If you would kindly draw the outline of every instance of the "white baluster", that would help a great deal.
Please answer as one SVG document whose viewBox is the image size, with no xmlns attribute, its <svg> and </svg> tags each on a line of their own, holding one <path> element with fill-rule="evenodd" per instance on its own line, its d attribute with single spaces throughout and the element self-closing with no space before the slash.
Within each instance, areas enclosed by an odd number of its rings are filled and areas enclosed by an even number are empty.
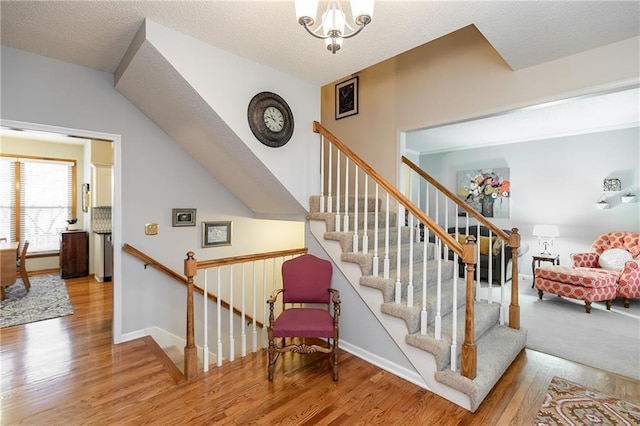
<svg viewBox="0 0 640 426">
<path fill-rule="evenodd" d="M 386 214 L 385 237 L 385 254 L 383 262 L 383 278 L 388 279 L 390 274 L 389 273 L 390 266 L 389 261 L 390 263 L 389 256 L 389 225 L 390 227 L 389 218 L 389 195 L 387 192 L 386 197 L 386 209 L 385 214 Z"/>
<path fill-rule="evenodd" d="M 397 231 L 397 247 L 396 266 L 397 270 L 396 274 L 397 276 L 395 284 L 395 303 L 401 303 L 401 234 L 402 226 L 400 226 L 401 221 L 403 216 L 403 208 L 402 204 L 398 203 L 398 208 Z"/>
<path fill-rule="evenodd" d="M 414 249 L 413 242 L 414 244 L 413 223 L 413 214 L 409 213 L 409 250 L 409 273 L 407 291 L 407 306 L 412 308 L 414 295 L 413 292 L 413 253 Z"/>
<path fill-rule="evenodd" d="M 264 326 L 262 328 L 262 343 L 263 347 L 268 347 L 268 336 L 267 332 L 268 316 L 268 310 L 266 307 L 266 300 L 271 296 L 267 292 L 267 266 L 266 259 L 263 259 L 262 263 L 263 289 L 263 302 L 262 306 L 263 314 L 263 322 Z"/>
<path fill-rule="evenodd" d="M 379 199 L 378 201 L 379 193 L 379 186 L 377 182 L 375 184 L 375 190 L 374 219 L 374 243 L 373 266 L 373 275 L 377 277 L 379 274 L 379 217 L 378 219 L 379 211 Z"/>
<path fill-rule="evenodd" d="M 349 232 L 349 218 L 348 214 L 349 210 L 348 202 L 349 184 L 349 158 L 345 156 L 345 178 L 344 201 L 344 212 L 343 221 L 344 219 L 343 228 L 342 232 Z"/>
<path fill-rule="evenodd" d="M 435 339 L 440 341 L 441 337 L 441 315 L 442 281 L 442 243 L 440 239 L 437 239 L 437 273 L 436 304 L 435 327 Z"/>
<path fill-rule="evenodd" d="M 245 289 L 245 263 L 242 263 L 241 266 L 242 270 L 241 285 L 242 285 L 241 290 L 241 357 L 245 357 L 247 353 L 246 342 L 246 334 L 245 330 L 246 326 L 246 322 Z"/>
<path fill-rule="evenodd" d="M 324 136 L 321 136 L 320 149 L 320 188 L 319 211 L 324 214 L 325 210 L 325 202 L 324 181 L 324 174 L 325 170 L 324 157 L 324 147 L 325 145 L 324 140 Z"/>
<path fill-rule="evenodd" d="M 204 272 L 203 305 L 203 357 L 203 369 L 206 373 L 209 369 L 209 361 L 208 338 L 208 269 L 205 269 Z"/>
<path fill-rule="evenodd" d="M 234 304 L 233 303 L 233 265 L 230 265 L 229 280 L 229 337 L 229 345 L 230 343 L 229 352 L 229 361 L 232 362 L 235 360 L 235 341 L 234 334 L 233 319 L 234 315 L 233 308 Z"/>
<path fill-rule="evenodd" d="M 355 253 L 359 252 L 358 245 L 358 241 L 359 237 L 358 232 L 358 214 L 359 216 L 358 207 L 359 209 L 358 194 L 359 189 L 358 186 L 358 169 L 357 165 L 354 165 L 354 175 L 355 173 L 354 180 L 354 220 L 353 243 L 353 252 Z"/>
<path fill-rule="evenodd" d="M 364 179 L 364 218 L 362 242 L 362 253 L 367 255 L 368 251 L 368 176 L 366 173 L 363 175 Z"/>
<path fill-rule="evenodd" d="M 221 326 L 222 328 L 221 314 L 222 310 L 221 303 L 221 267 L 216 268 L 217 272 L 217 343 L 216 364 L 218 367 L 222 366 L 223 355 L 222 342 L 222 333 Z"/>
<path fill-rule="evenodd" d="M 256 322 L 257 314 L 257 304 L 256 281 L 255 260 L 252 263 L 252 302 L 253 300 L 252 309 L 252 352 L 255 353 L 257 352 L 257 320 Z"/>
<path fill-rule="evenodd" d="M 422 307 L 420 321 L 420 332 L 423 336 L 427 334 L 427 321 L 428 317 L 427 306 L 427 278 L 428 254 L 427 247 L 428 245 L 426 235 L 423 244 L 423 260 L 422 299 Z M 425 232 L 427 230 L 425 227 Z"/>
<path fill-rule="evenodd" d="M 451 357 L 450 361 L 451 371 L 457 371 L 457 310 L 458 306 L 457 299 L 457 290 L 459 271 L 458 254 L 454 252 L 454 269 L 453 290 L 452 297 L 453 295 L 452 305 L 452 334 L 451 338 L 452 342 L 451 347 Z"/>
<path fill-rule="evenodd" d="M 336 162 L 336 206 L 335 227 L 335 231 L 340 232 L 341 225 L 340 206 L 340 189 L 341 185 L 340 176 L 340 158 L 341 154 L 338 150 Z"/>
<path fill-rule="evenodd" d="M 333 177 L 332 174 L 332 154 L 333 146 L 330 142 L 328 145 L 329 154 L 328 152 L 328 182 L 327 187 L 328 191 L 327 210 L 329 213 L 333 213 L 332 184 Z M 323 138 L 324 140 L 324 135 Z"/>
</svg>

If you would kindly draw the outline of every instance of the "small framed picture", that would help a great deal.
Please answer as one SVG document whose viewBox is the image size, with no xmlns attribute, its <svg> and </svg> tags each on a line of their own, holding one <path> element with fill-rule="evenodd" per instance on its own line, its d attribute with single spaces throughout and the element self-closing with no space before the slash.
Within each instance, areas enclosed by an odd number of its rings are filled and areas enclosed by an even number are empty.
<svg viewBox="0 0 640 426">
<path fill-rule="evenodd" d="M 172 227 L 192 226 L 196 226 L 196 209 L 180 208 L 172 209 Z"/>
<path fill-rule="evenodd" d="M 335 85 L 335 119 L 338 120 L 353 115 L 358 114 L 358 87 L 359 77 L 356 76 Z"/>
<path fill-rule="evenodd" d="M 227 221 L 223 222 L 202 222 L 202 247 L 222 246 L 231 245 L 231 221 Z"/>
</svg>

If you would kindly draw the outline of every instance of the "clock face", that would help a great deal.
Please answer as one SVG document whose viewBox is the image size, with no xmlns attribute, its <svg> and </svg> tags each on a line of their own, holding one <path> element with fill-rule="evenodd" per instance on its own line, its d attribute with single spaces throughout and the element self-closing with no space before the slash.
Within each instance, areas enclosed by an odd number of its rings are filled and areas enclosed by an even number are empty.
<svg viewBox="0 0 640 426">
<path fill-rule="evenodd" d="M 265 145 L 271 147 L 280 147 L 286 144 L 292 137 L 294 126 L 294 122 L 293 115 L 286 101 L 277 94 L 269 92 L 261 92 L 254 96 L 250 102 L 248 108 L 247 115 L 249 127 L 256 138 Z"/>
<path fill-rule="evenodd" d="M 283 129 L 284 125 L 284 118 L 282 112 L 274 106 L 270 106 L 265 109 L 264 116 L 263 115 L 265 125 L 273 132 L 279 132 Z"/>
</svg>

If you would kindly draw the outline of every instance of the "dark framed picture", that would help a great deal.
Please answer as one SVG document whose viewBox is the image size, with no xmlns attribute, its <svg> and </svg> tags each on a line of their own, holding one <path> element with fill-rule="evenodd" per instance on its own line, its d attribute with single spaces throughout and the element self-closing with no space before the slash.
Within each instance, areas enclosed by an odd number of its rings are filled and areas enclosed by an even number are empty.
<svg viewBox="0 0 640 426">
<path fill-rule="evenodd" d="M 222 246 L 231 245 L 231 221 L 226 221 L 222 222 L 202 222 L 202 247 Z"/>
<path fill-rule="evenodd" d="M 196 209 L 184 208 L 176 208 L 172 210 L 172 227 L 192 226 L 196 226 Z"/>
<path fill-rule="evenodd" d="M 338 120 L 353 115 L 358 114 L 358 89 L 359 77 L 356 76 L 335 85 L 335 119 Z"/>
</svg>

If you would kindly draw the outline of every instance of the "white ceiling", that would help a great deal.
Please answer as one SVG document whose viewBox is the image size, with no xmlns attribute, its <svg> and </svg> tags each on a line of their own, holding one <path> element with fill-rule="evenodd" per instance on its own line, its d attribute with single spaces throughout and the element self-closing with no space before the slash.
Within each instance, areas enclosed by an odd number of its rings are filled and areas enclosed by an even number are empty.
<svg viewBox="0 0 640 426">
<path fill-rule="evenodd" d="M 640 35 L 640 1 L 408 1 L 376 0 L 373 21 L 360 35 L 345 41 L 343 49 L 334 55 L 325 50 L 323 42 L 306 34 L 296 21 L 293 1 L 242 0 L 226 1 L 5 1 L 1 1 L 1 41 L 3 45 L 113 73 L 145 17 L 154 21 L 261 64 L 277 69 L 314 84 L 326 84 L 471 24 L 476 26 L 510 66 L 516 70 Z"/>
<path fill-rule="evenodd" d="M 406 146 L 409 151 L 422 154 L 428 154 L 480 147 L 513 143 L 640 126 L 640 89 L 634 88 L 628 90 L 578 97 L 520 109 L 493 116 L 425 129 L 408 132 L 406 136 Z"/>
<path fill-rule="evenodd" d="M 334 55 L 325 50 L 323 42 L 306 34 L 296 21 L 293 1 L 242 0 L 226 1 L 4 1 L 0 3 L 0 25 L 2 45 L 113 73 L 144 19 L 149 19 L 228 51 L 317 85 L 327 84 L 471 24 L 475 25 L 513 70 L 517 70 L 640 35 L 640 1 L 410 1 L 376 0 L 372 23 L 359 35 L 345 41 L 343 49 Z M 431 152 L 461 148 L 465 145 L 502 143 L 570 132 L 584 132 L 584 128 L 558 128 L 558 123 L 570 123 L 563 114 L 568 104 L 548 109 L 520 111 L 483 120 L 425 130 L 408 136 L 410 150 Z M 614 111 L 601 106 L 608 98 L 584 98 L 576 107 L 580 108 L 581 122 L 591 128 L 607 114 L 588 115 L 592 111 Z M 609 113 L 618 122 L 598 123 L 602 127 L 619 125 L 634 114 L 637 123 L 638 90 L 629 99 L 636 102 L 635 108 L 626 108 L 624 117 Z M 587 102 L 598 99 L 598 108 L 587 106 Z"/>
</svg>

